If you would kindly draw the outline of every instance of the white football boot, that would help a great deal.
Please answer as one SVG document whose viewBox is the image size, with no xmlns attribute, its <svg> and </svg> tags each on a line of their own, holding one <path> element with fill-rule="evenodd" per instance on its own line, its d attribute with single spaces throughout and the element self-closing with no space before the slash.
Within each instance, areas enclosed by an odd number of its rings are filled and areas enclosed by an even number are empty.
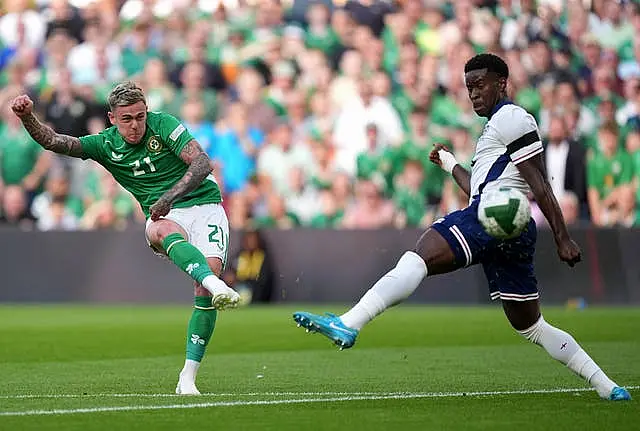
<svg viewBox="0 0 640 431">
<path fill-rule="evenodd" d="M 219 311 L 231 308 L 235 308 L 238 306 L 240 299 L 239 293 L 229 287 L 220 279 L 214 276 L 206 276 L 202 282 L 202 284 L 212 295 L 212 306 Z"/>
</svg>

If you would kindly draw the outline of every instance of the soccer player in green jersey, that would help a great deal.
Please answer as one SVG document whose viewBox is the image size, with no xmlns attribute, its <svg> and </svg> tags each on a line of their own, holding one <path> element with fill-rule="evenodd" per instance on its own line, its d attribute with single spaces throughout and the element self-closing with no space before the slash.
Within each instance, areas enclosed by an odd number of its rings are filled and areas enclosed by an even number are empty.
<svg viewBox="0 0 640 431">
<path fill-rule="evenodd" d="M 179 394 L 199 394 L 195 381 L 199 366 L 214 329 L 218 310 L 236 307 L 240 296 L 219 278 L 226 260 L 229 240 L 228 220 L 221 203 L 221 193 L 212 173 L 212 163 L 198 143 L 177 119 L 168 114 L 148 112 L 144 92 L 132 82 L 125 82 L 116 86 L 108 96 L 109 111 L 108 116 L 113 126 L 98 134 L 78 138 L 60 134 L 40 122 L 33 112 L 33 103 L 28 96 L 23 95 L 13 99 L 11 107 L 33 139 L 45 149 L 61 154 L 84 159 L 93 159 L 106 168 L 120 184 L 136 198 L 147 217 L 145 234 L 147 242 L 153 250 L 166 256 L 195 281 L 195 307 L 188 327 L 186 360 L 175 392 Z"/>
</svg>

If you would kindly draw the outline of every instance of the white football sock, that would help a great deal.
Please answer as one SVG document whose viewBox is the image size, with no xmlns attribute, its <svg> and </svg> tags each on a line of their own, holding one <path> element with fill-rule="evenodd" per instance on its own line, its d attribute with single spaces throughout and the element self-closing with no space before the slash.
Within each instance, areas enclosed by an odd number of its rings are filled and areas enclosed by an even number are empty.
<svg viewBox="0 0 640 431">
<path fill-rule="evenodd" d="M 388 308 L 397 304 L 411 295 L 427 274 L 427 267 L 423 259 L 416 252 L 406 251 L 395 267 L 381 278 L 361 299 L 353 308 L 339 317 L 347 327 L 359 330 L 367 323 Z"/>
<path fill-rule="evenodd" d="M 561 362 L 577 374 L 581 376 L 591 384 L 602 398 L 608 398 L 616 383 L 609 379 L 606 375 L 600 368 L 579 345 L 571 335 L 547 323 L 541 315 L 537 322 L 529 328 L 518 332 L 532 342 L 541 346 L 555 359 Z"/>
<path fill-rule="evenodd" d="M 225 282 L 215 275 L 207 275 L 202 281 L 201 285 L 205 288 L 214 296 L 215 296 L 221 293 L 227 293 L 230 289 Z"/>
<path fill-rule="evenodd" d="M 184 366 L 180 374 L 180 380 L 185 380 L 191 382 L 195 382 L 196 377 L 199 369 L 200 363 L 194 360 L 186 359 Z"/>
</svg>

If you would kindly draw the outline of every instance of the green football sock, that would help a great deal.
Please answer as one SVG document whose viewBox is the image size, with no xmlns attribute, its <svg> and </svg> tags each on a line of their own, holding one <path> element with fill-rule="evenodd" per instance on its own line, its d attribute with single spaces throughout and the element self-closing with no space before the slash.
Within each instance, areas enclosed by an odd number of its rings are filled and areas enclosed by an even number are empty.
<svg viewBox="0 0 640 431">
<path fill-rule="evenodd" d="M 186 359 L 201 362 L 201 361 L 214 329 L 217 317 L 217 311 L 211 307 L 211 297 L 203 296 L 196 296 L 194 301 L 195 305 L 191 318 L 188 325 L 187 341 L 186 346 Z"/>
<path fill-rule="evenodd" d="M 163 247 L 170 260 L 197 282 L 201 283 L 204 278 L 210 275 L 214 275 L 210 268 L 204 255 L 195 247 L 186 241 L 186 240 L 180 233 L 174 233 L 167 236 L 162 243 Z"/>
</svg>

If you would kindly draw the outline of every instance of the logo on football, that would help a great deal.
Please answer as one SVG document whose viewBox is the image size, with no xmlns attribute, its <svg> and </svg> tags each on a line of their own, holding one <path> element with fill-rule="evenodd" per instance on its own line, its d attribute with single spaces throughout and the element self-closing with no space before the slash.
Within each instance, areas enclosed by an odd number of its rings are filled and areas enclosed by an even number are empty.
<svg viewBox="0 0 640 431">
<path fill-rule="evenodd" d="M 515 189 L 509 188 L 503 188 L 486 192 L 481 195 L 478 210 L 478 217 L 487 234 L 499 239 L 507 239 L 517 237 L 525 229 L 529 222 L 531 215 L 531 211 L 528 199 L 523 193 Z"/>
</svg>

